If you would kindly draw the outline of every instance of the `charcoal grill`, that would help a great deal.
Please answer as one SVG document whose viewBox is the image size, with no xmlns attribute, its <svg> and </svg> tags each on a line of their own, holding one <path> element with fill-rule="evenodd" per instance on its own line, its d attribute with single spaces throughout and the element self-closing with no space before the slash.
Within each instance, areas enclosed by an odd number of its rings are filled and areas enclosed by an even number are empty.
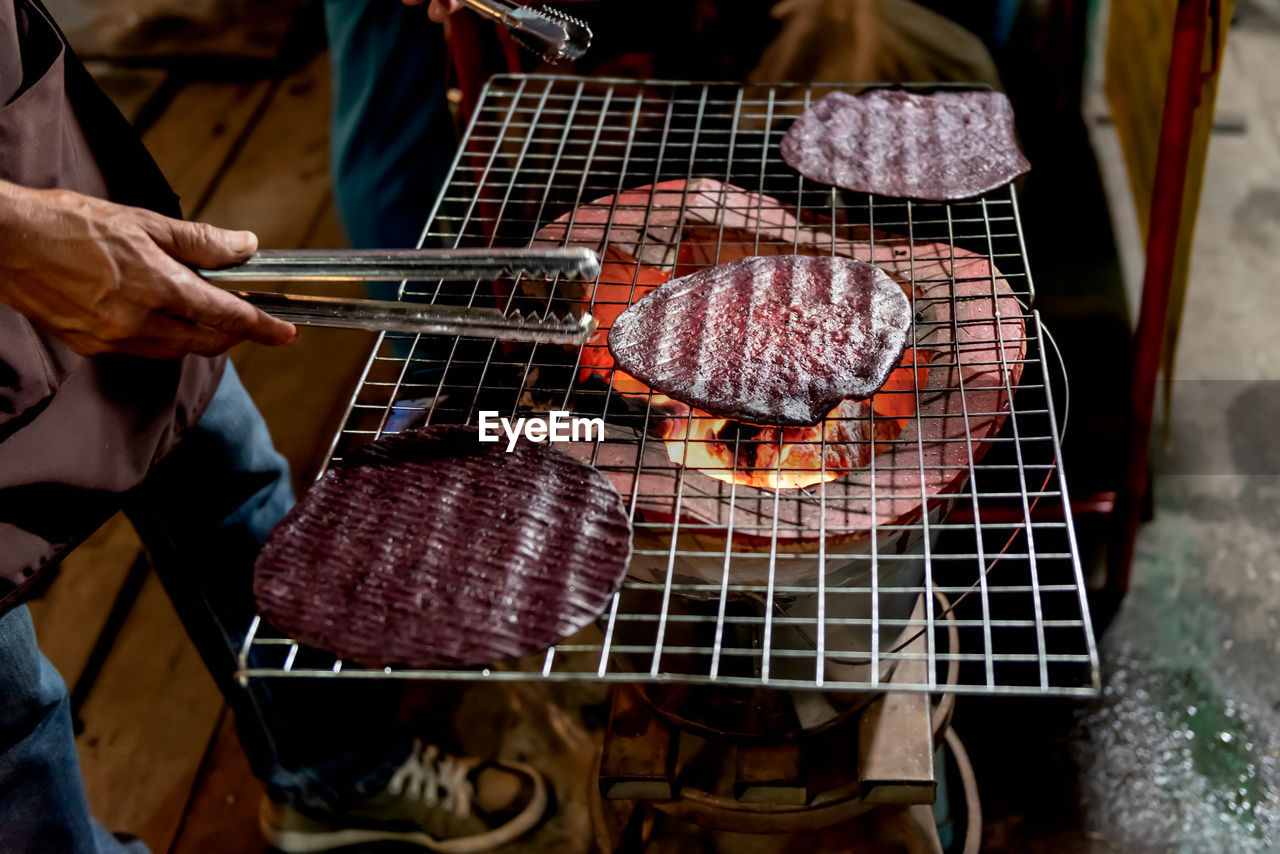
<svg viewBox="0 0 1280 854">
<path fill-rule="evenodd" d="M 691 227 L 687 203 L 680 203 L 673 228 L 640 233 L 633 255 L 666 253 L 673 273 L 684 250 L 711 264 L 734 246 L 768 251 L 859 246 L 895 254 L 914 297 L 914 347 L 938 349 L 927 372 L 909 371 L 907 427 L 878 439 L 875 407 L 869 411 L 871 454 L 864 470 L 796 489 L 761 489 L 725 482 L 672 460 L 653 425 L 672 416 L 653 395 L 625 394 L 588 366 L 604 338 L 580 348 L 383 335 L 365 369 L 331 449 L 333 461 L 379 436 L 415 406 L 424 422 L 475 422 L 481 409 L 514 417 L 557 408 L 604 419 L 611 429 L 605 443 L 575 450 L 614 478 L 634 520 L 638 574 L 629 578 L 597 625 L 529 660 L 467 669 L 367 668 L 297 644 L 255 618 L 240 651 L 240 677 L 459 680 L 571 680 L 850 692 L 900 691 L 1094 696 L 1098 689 L 1098 661 L 1063 474 L 1055 386 L 1012 187 L 953 203 L 924 203 L 847 193 L 807 181 L 781 162 L 776 145 L 793 119 L 826 88 L 511 75 L 488 82 L 423 235 L 423 246 L 522 246 L 585 203 L 609 198 L 610 222 L 626 219 L 618 194 L 670 182 L 709 180 L 754 194 L 756 219 Z M 404 282 L 397 295 L 403 300 L 553 312 L 588 307 L 599 317 L 638 298 L 637 275 L 619 297 L 561 281 Z M 967 318 L 956 308 L 964 299 L 985 301 L 986 349 L 966 354 Z M 978 286 L 952 266 L 925 276 L 939 248 L 990 264 Z M 869 519 L 858 536 L 839 537 L 839 502 L 857 499 Z M 761 226 L 767 199 L 790 218 L 789 232 Z M 716 519 L 686 509 L 707 506 L 724 508 Z M 987 369 L 978 375 L 956 370 L 963 361 Z M 928 435 L 940 444 L 934 457 L 924 451 Z M 899 499 L 916 508 L 885 513 Z"/>
</svg>

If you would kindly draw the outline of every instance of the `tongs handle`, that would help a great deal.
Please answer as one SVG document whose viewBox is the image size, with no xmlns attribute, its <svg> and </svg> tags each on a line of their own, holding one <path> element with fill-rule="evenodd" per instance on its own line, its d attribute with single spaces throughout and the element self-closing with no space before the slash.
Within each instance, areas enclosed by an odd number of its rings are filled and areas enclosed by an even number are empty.
<svg viewBox="0 0 1280 854">
<path fill-rule="evenodd" d="M 601 270 L 597 253 L 582 247 L 551 249 L 349 250 L 262 250 L 240 265 L 197 271 L 211 281 L 327 281 L 475 280 L 515 274 L 595 279 Z M 400 301 L 357 299 L 244 291 L 230 291 L 270 314 L 297 324 L 420 334 L 460 335 L 492 339 L 546 343 L 581 344 L 596 330 L 596 323 L 589 313 L 577 318 L 523 316 L 519 313 L 506 314 L 496 309 L 468 308 Z"/>
<path fill-rule="evenodd" d="M 240 291 L 230 292 L 276 317 L 300 325 L 421 334 L 452 335 L 491 339 L 540 343 L 582 344 L 594 333 L 597 324 L 589 313 L 580 318 L 550 316 L 545 318 L 513 312 L 507 315 L 495 308 L 460 307 L 388 300 L 376 300 Z"/>
<path fill-rule="evenodd" d="M 595 252 L 582 247 L 552 248 L 477 248 L 434 250 L 415 249 L 401 250 L 262 250 L 240 265 L 198 271 L 204 278 L 215 281 L 230 280 L 390 281 L 417 280 L 473 280 L 520 274 L 539 278 L 559 276 L 577 279 L 593 279 L 600 274 L 599 259 Z"/>
<path fill-rule="evenodd" d="M 519 23 L 512 14 L 513 10 L 521 8 L 517 5 L 503 0 L 461 0 L 462 4 L 478 14 L 506 27 L 518 27 Z"/>
</svg>

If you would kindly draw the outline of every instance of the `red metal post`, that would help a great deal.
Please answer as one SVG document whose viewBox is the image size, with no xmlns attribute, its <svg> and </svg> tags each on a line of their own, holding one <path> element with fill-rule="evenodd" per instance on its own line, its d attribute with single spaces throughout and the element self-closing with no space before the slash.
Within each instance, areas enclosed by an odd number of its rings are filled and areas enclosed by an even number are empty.
<svg viewBox="0 0 1280 854">
<path fill-rule="evenodd" d="M 479 96 L 487 76 L 481 49 L 480 19 L 467 11 L 451 16 L 446 25 L 447 50 L 457 86 L 461 93 L 459 112 L 462 127 L 466 127 L 478 102 Z"/>
<path fill-rule="evenodd" d="M 1125 487 L 1119 498 L 1119 530 L 1109 560 L 1108 587 L 1117 593 L 1127 592 L 1137 530 L 1139 525 L 1144 495 L 1150 484 L 1149 451 L 1157 378 L 1161 361 L 1172 276 L 1176 258 L 1193 125 L 1203 83 L 1202 64 L 1211 5 L 1217 0 L 1179 0 L 1177 10 L 1151 204 L 1142 292 L 1135 342 L 1135 358 L 1132 376 L 1129 446 Z"/>
</svg>

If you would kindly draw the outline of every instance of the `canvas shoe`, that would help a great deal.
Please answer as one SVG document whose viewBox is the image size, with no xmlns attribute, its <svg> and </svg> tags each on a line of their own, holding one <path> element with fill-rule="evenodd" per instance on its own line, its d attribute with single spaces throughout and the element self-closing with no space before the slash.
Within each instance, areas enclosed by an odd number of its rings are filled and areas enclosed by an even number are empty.
<svg viewBox="0 0 1280 854">
<path fill-rule="evenodd" d="M 320 817 L 264 798 L 260 812 L 260 825 L 266 841 L 287 854 L 310 854 L 358 844 L 388 841 L 412 844 L 443 854 L 471 854 L 486 852 L 520 837 L 540 822 L 548 806 L 547 783 L 538 771 L 522 763 L 447 756 L 434 747 L 415 742 L 413 752 L 382 790 L 347 812 Z"/>
</svg>

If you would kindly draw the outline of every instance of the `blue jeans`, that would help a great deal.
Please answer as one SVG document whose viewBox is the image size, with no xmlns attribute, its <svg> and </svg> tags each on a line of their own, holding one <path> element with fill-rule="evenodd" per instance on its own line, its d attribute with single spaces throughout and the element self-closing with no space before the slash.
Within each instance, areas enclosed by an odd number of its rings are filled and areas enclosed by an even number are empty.
<svg viewBox="0 0 1280 854">
<path fill-rule="evenodd" d="M 297 680 L 254 681 L 247 689 L 235 681 L 236 655 L 255 611 L 251 590 L 252 564 L 261 541 L 294 502 L 287 463 L 273 447 L 266 425 L 230 365 L 201 421 L 148 477 L 126 508 L 183 623 L 235 714 L 240 738 L 256 775 L 265 782 L 272 797 L 313 813 L 338 811 L 381 787 L 409 753 L 411 740 L 397 725 L 401 688 L 395 684 L 353 685 L 347 681 Z M 27 608 L 21 607 L 0 618 L 0 851 L 4 854 L 112 854 L 147 851 L 139 842 L 120 844 L 91 820 L 80 776 L 64 682 L 38 649 Z"/>
<path fill-rule="evenodd" d="M 429 21 L 425 5 L 409 7 L 392 0 L 326 0 L 324 5 L 333 81 L 331 132 L 333 183 L 337 206 L 351 245 L 357 248 L 396 248 L 417 246 L 436 195 L 443 184 L 456 149 L 456 138 L 446 98 L 446 57 L 442 26 Z"/>
<path fill-rule="evenodd" d="M 7 854 L 79 854 L 85 852 L 146 854 L 147 849 L 140 842 L 122 843 L 92 820 L 82 782 L 72 730 L 69 699 L 63 679 L 37 648 L 34 631 L 27 607 L 20 606 L 0 618 L 0 849 Z"/>
<path fill-rule="evenodd" d="M 446 97 L 446 53 L 442 26 L 428 20 L 426 4 L 410 7 L 396 0 L 324 0 L 333 88 L 331 119 L 331 162 L 335 202 L 351 246 L 362 249 L 418 247 L 428 215 L 447 176 L 458 143 Z M 428 385 L 438 380 L 439 368 L 417 365 L 422 358 L 442 360 L 449 354 L 443 339 L 427 337 L 413 347 L 415 380 Z M 396 283 L 371 283 L 365 287 L 372 298 L 395 298 Z M 390 351 L 399 358 L 409 357 L 412 341 L 401 336 L 389 340 Z"/>
</svg>

